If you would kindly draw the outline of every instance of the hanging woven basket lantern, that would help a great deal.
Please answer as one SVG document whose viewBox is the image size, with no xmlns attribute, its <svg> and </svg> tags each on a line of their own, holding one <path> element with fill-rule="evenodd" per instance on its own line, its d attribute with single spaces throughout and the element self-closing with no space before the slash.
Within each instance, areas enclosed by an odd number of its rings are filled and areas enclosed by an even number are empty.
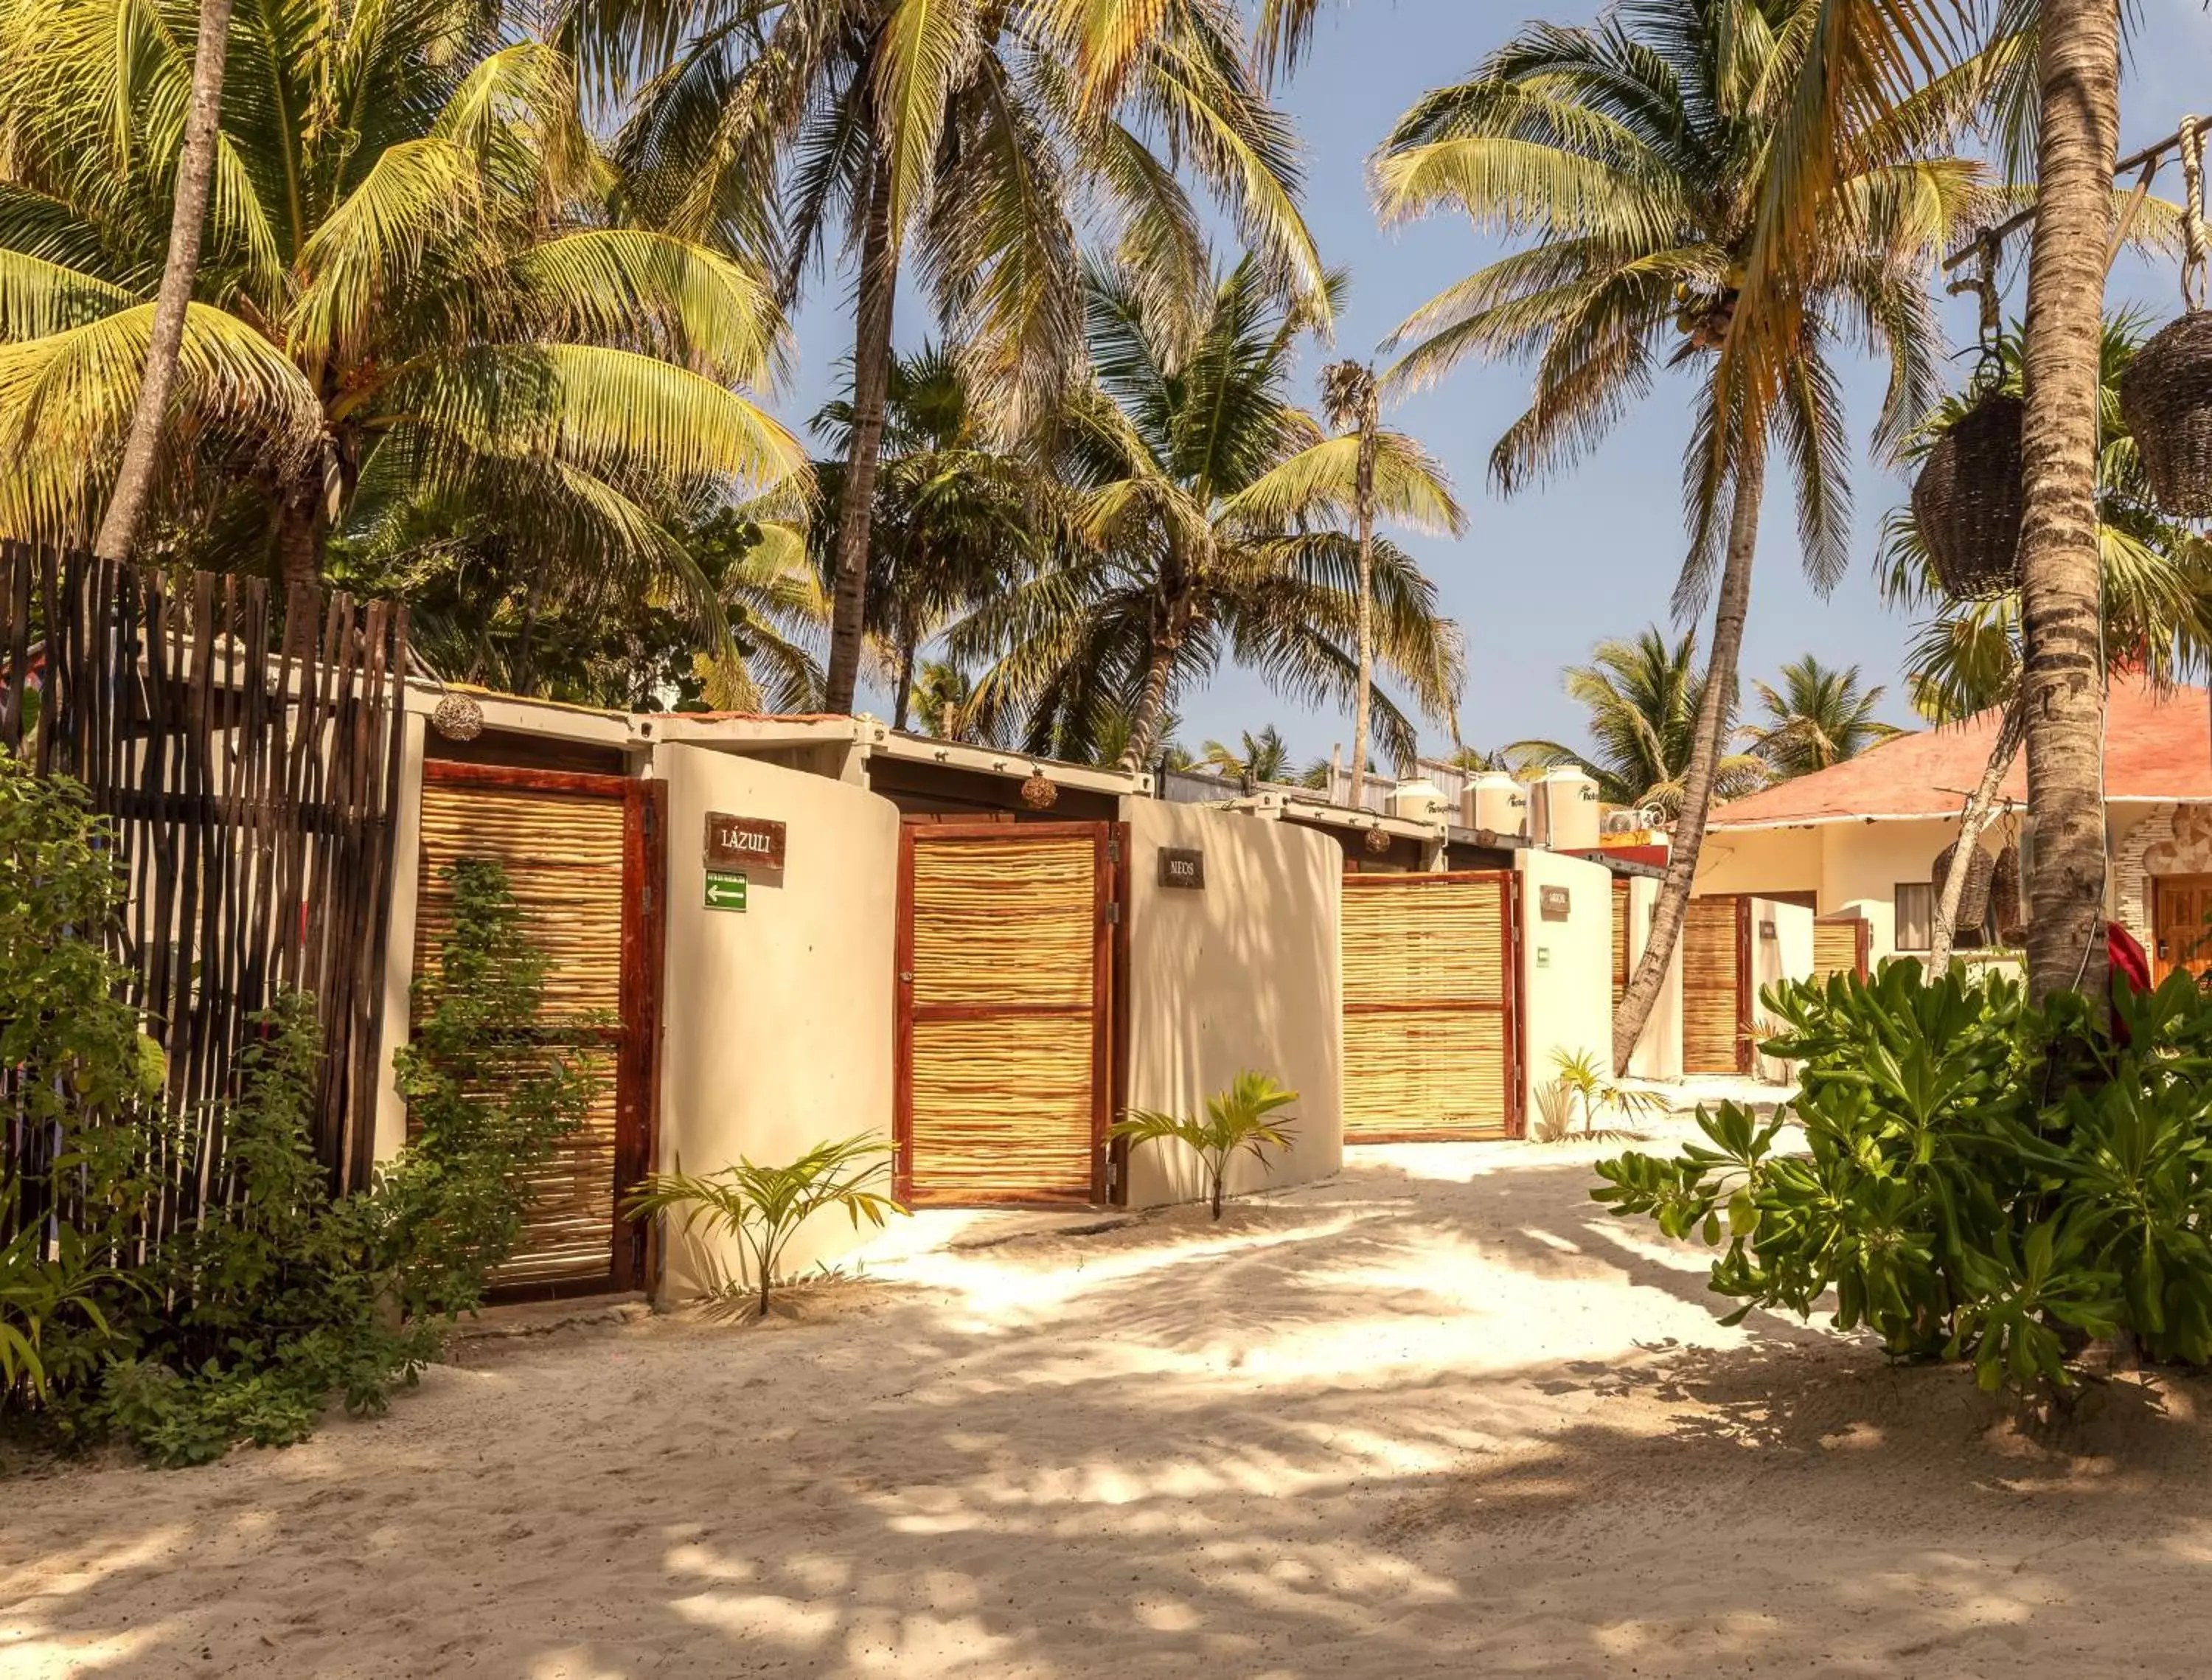
<svg viewBox="0 0 2212 1680">
<path fill-rule="evenodd" d="M 1982 928 L 1987 922 L 1995 880 L 1996 859 L 1978 845 L 1972 853 L 1955 923 L 1956 929 L 1972 932 Z M 1939 900 L 1947 883 L 1958 844 L 1955 840 L 1940 851 L 1931 868 L 1931 887 Z"/>
<path fill-rule="evenodd" d="M 2140 349 L 2121 376 L 2118 393 L 2122 412 L 2159 507 L 2172 517 L 2191 520 L 2212 517 L 2212 311 L 2193 310 L 2169 324 Z"/>
<path fill-rule="evenodd" d="M 1994 391 L 1984 396 L 1936 441 L 1925 460 L 1910 496 L 1915 524 L 1945 593 L 1957 600 L 1984 600 L 2010 593 L 2019 587 L 2019 553 L 2022 513 L 2021 459 L 2022 403 L 2016 395 Z"/>
<path fill-rule="evenodd" d="M 2179 135 L 2185 181 L 2184 230 L 2185 245 L 2181 273 L 2185 313 L 2142 346 L 2120 377 L 2120 410 L 2160 508 L 2172 517 L 2192 520 L 2212 517 L 2212 312 L 2204 307 L 2209 253 L 2203 221 L 2202 140 L 2197 119 L 2184 119 Z"/>
<path fill-rule="evenodd" d="M 2025 942 L 2026 922 L 2023 880 L 2020 848 L 2016 843 L 2008 843 L 1996 858 L 1990 890 L 1989 912 L 2001 945 L 2017 947 Z"/>
</svg>

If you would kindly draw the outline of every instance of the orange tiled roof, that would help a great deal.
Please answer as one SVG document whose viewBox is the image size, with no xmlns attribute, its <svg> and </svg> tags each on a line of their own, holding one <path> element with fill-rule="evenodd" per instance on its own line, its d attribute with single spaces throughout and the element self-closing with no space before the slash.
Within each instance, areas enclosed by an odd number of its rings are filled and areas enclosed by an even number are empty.
<svg viewBox="0 0 2212 1680">
<path fill-rule="evenodd" d="M 1960 725 L 1901 736 L 1839 764 L 1751 794 L 1715 810 L 1711 825 L 1717 829 L 1955 815 L 1983 772 L 1998 727 L 2000 714 L 1990 709 Z M 2160 693 L 2136 677 L 2119 677 L 2112 682 L 2107 711 L 2106 771 L 2107 799 L 2124 801 L 2212 800 L 2212 699 L 2203 689 L 2179 686 Z M 2026 799 L 2024 753 L 2003 783 L 2003 796 L 2016 802 Z"/>
</svg>

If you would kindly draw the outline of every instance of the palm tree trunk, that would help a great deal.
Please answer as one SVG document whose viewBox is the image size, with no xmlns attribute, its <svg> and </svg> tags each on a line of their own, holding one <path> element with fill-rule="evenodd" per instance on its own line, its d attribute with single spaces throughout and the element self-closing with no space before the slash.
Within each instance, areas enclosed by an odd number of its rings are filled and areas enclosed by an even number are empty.
<svg viewBox="0 0 2212 1680">
<path fill-rule="evenodd" d="M 1373 664 L 1374 460 L 1377 418 L 1372 391 L 1360 415 L 1360 435 L 1355 485 L 1359 538 L 1357 638 L 1358 670 L 1353 738 L 1355 746 L 1349 804 L 1357 807 L 1362 804 L 1370 733 Z"/>
<path fill-rule="evenodd" d="M 1746 441 L 1739 465 L 1705 681 L 1665 877 L 1656 896 L 1649 940 L 1621 999 L 1613 1026 L 1613 1058 L 1616 1074 L 1624 1074 L 1658 995 L 1686 917 L 1711 804 L 1715 772 L 1724 743 L 1747 607 L 1763 482 L 1764 457 L 1754 441 Z"/>
<path fill-rule="evenodd" d="M 1125 772 L 1139 772 L 1150 762 L 1158 745 L 1158 737 L 1165 715 L 1167 693 L 1176 652 L 1175 645 L 1163 636 L 1155 635 L 1149 654 L 1146 678 L 1136 708 L 1131 718 L 1128 736 L 1118 767 Z"/>
<path fill-rule="evenodd" d="M 854 707 L 864 632 L 872 514 L 884 415 L 898 262 L 890 226 L 890 179 L 888 166 L 878 159 L 864 237 L 857 301 L 853 404 L 854 423 L 837 534 L 830 648 L 825 688 L 825 709 L 834 713 L 850 712 Z"/>
<path fill-rule="evenodd" d="M 168 244 L 151 327 L 148 352 L 116 482 L 94 541 L 95 553 L 108 559 L 125 559 L 138 537 L 157 465 L 161 430 L 167 411 L 198 263 L 215 162 L 233 0 L 201 0 L 190 106 L 179 159 Z"/>
<path fill-rule="evenodd" d="M 326 501 L 319 462 L 279 484 L 276 517 L 276 554 L 280 582 L 289 590 L 298 588 L 315 589 L 319 584 L 319 561 L 324 511 Z"/>
<path fill-rule="evenodd" d="M 1962 813 L 1959 835 L 1936 909 L 1925 971 L 1931 976 L 1940 974 L 1949 965 L 1956 922 L 1971 874 L 1973 855 L 1995 814 L 1999 789 L 2021 745 L 2027 716 L 2021 699 L 2016 696 L 2007 709 L 1982 776 Z"/>
<path fill-rule="evenodd" d="M 896 694 L 894 698 L 892 726 L 895 731 L 904 732 L 908 727 L 917 650 L 916 638 L 910 634 L 901 634 Z"/>
<path fill-rule="evenodd" d="M 2039 203 L 2030 258 L 2024 345 L 2022 590 L 2027 802 L 2034 843 L 2027 947 L 2031 997 L 2075 987 L 2098 999 L 2105 994 L 2106 955 L 2101 934 L 2108 856 L 2100 773 L 2105 684 L 2100 649 L 2100 582 L 2095 494 L 2100 328 L 2118 111 L 2118 0 L 2045 0 L 2040 14 Z"/>
</svg>

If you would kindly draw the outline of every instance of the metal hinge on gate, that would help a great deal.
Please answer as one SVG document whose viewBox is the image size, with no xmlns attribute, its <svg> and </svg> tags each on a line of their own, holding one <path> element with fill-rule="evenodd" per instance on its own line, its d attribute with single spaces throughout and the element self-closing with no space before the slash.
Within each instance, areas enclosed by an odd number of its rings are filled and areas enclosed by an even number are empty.
<svg viewBox="0 0 2212 1680">
<path fill-rule="evenodd" d="M 1104 920 L 1107 926 L 1119 926 L 1121 919 L 1121 905 L 1117 902 L 1109 902 L 1104 908 Z"/>
<path fill-rule="evenodd" d="M 1118 837 L 1107 839 L 1105 853 L 1107 863 L 1117 865 L 1121 862 L 1121 850 Z"/>
</svg>

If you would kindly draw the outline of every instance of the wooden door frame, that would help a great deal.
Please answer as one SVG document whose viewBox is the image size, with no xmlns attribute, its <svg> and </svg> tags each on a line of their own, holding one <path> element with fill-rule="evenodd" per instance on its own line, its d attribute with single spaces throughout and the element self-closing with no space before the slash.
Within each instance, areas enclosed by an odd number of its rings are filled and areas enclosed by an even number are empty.
<svg viewBox="0 0 2212 1680">
<path fill-rule="evenodd" d="M 1517 1141 L 1526 1136 L 1525 1069 L 1527 1062 L 1525 1011 L 1521 1007 L 1522 939 L 1521 898 L 1524 878 L 1519 871 L 1492 869 L 1416 873 L 1345 872 L 1341 877 L 1344 892 L 1400 890 L 1429 885 L 1476 882 L 1499 883 L 1502 998 L 1501 1046 L 1504 1088 L 1504 1133 L 1501 1139 L 1486 1129 L 1470 1132 L 1463 1129 L 1363 1135 L 1357 1142 L 1371 1143 Z M 1340 1000 L 1340 1016 L 1351 1013 L 1354 1006 Z M 1371 1013 L 1389 1013 L 1388 1008 L 1370 1008 Z"/>
<path fill-rule="evenodd" d="M 1737 1070 L 1739 1076 L 1750 1076 L 1756 1069 L 1753 972 L 1754 955 L 1750 896 L 1740 894 L 1736 896 L 1736 965 Z"/>
<path fill-rule="evenodd" d="M 900 824 L 892 985 L 894 1036 L 893 1193 L 902 1202 L 914 1206 L 913 1136 L 915 855 L 917 844 L 975 841 L 1004 844 L 1040 840 L 1088 839 L 1094 848 L 1091 1181 L 1089 1206 L 1104 1206 L 1109 1200 L 1108 1132 L 1127 1075 L 1121 1066 L 1116 958 L 1126 951 L 1127 920 L 1123 889 L 1127 825 L 1092 821 L 981 822 L 927 821 Z M 1017 1193 L 957 1202 L 929 1199 L 929 1206 L 1071 1205 L 1065 1198 L 1023 1196 Z M 1001 1012 L 989 1006 L 931 1005 L 933 1019 L 978 1018 Z"/>
<path fill-rule="evenodd" d="M 647 1232 L 641 1223 L 626 1220 L 620 1211 L 623 1198 L 653 1170 L 658 1138 L 659 1077 L 666 904 L 666 783 L 657 779 L 424 758 L 423 782 L 498 791 L 580 794 L 621 803 L 623 812 L 623 888 L 618 988 L 623 1017 L 622 1043 L 615 1061 L 616 1125 L 613 1195 L 616 1211 L 609 1235 L 608 1276 L 508 1286 L 490 1290 L 487 1300 L 497 1302 L 536 1300 L 633 1291 L 647 1281 Z"/>
</svg>

